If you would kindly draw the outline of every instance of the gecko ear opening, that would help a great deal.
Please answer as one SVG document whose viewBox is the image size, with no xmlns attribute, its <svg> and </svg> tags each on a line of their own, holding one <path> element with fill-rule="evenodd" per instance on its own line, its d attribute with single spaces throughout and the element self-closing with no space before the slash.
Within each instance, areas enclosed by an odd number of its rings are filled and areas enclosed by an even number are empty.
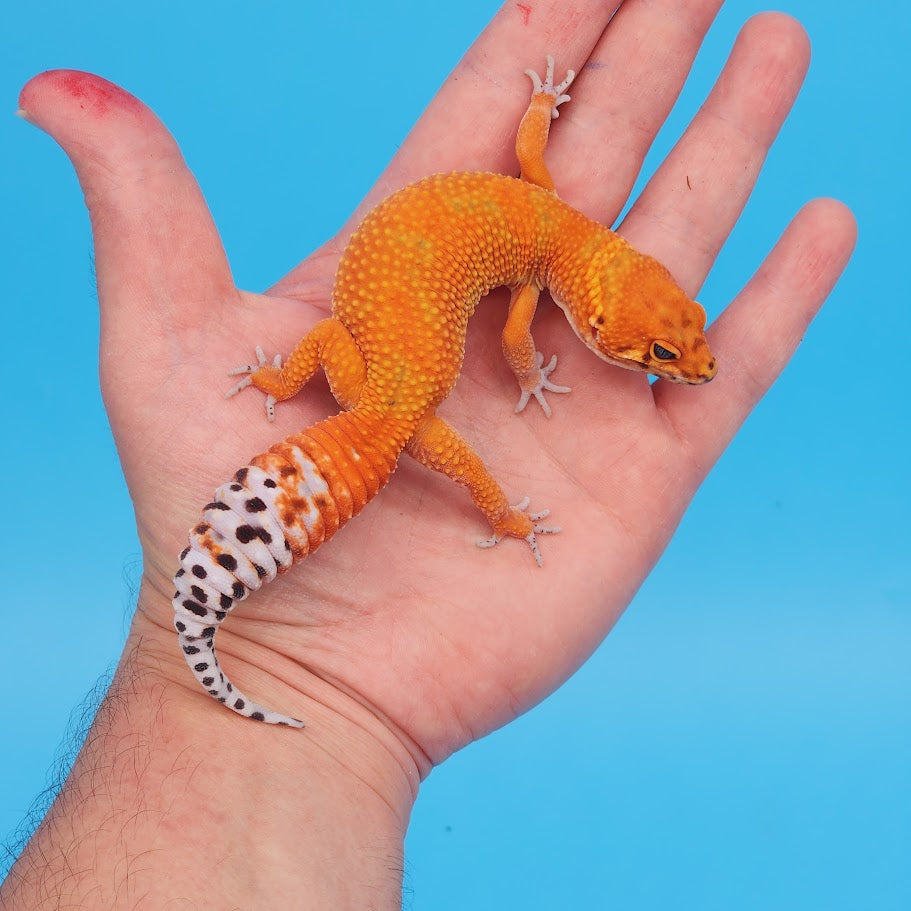
<svg viewBox="0 0 911 911">
<path fill-rule="evenodd" d="M 653 341 L 650 351 L 651 356 L 656 359 L 665 361 L 678 359 L 681 355 L 680 351 L 671 343 L 664 341 Z"/>
</svg>

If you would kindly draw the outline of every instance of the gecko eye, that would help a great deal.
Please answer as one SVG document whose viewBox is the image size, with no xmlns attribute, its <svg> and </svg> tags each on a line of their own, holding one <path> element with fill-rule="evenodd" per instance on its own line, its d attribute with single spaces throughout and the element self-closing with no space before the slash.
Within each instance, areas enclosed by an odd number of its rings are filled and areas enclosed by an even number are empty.
<svg viewBox="0 0 911 911">
<path fill-rule="evenodd" d="M 680 352 L 668 343 L 663 344 L 656 341 L 651 345 L 651 355 L 655 358 L 661 360 L 673 360 L 680 357 Z"/>
</svg>

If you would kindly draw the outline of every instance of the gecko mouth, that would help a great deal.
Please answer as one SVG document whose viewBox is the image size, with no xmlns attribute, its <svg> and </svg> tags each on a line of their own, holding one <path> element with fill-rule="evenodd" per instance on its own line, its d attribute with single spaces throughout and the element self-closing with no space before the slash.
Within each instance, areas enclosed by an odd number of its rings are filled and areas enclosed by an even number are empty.
<svg viewBox="0 0 911 911">
<path fill-rule="evenodd" d="M 618 367 L 639 372 L 650 372 L 649 368 L 639 361 L 619 355 L 613 354 L 608 354 L 603 351 L 595 344 L 583 338 L 587 345 L 601 360 Z"/>
<path fill-rule="evenodd" d="M 704 385 L 713 380 L 717 372 L 713 363 L 703 372 L 686 374 L 673 372 L 669 370 L 658 370 L 654 364 L 645 364 L 640 361 L 615 355 L 606 355 L 599 351 L 595 351 L 601 358 L 611 364 L 630 370 L 649 373 L 657 378 L 684 385 Z"/>
<path fill-rule="evenodd" d="M 703 385 L 709 383 L 715 378 L 717 371 L 713 361 L 711 365 L 706 368 L 705 371 L 694 374 L 686 375 L 669 376 L 664 377 L 675 382 L 692 385 Z"/>
<path fill-rule="evenodd" d="M 672 375 L 668 374 L 662 375 L 657 373 L 656 376 L 679 384 L 690 385 L 705 385 L 713 379 L 715 374 L 707 375 L 700 374 L 695 376 Z"/>
</svg>

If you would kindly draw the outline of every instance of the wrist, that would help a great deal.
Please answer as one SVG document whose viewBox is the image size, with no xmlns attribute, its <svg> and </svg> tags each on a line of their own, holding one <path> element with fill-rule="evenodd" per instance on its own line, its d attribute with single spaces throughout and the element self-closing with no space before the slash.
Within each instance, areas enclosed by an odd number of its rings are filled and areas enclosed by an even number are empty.
<svg viewBox="0 0 911 911">
<path fill-rule="evenodd" d="M 367 709 L 327 684 L 295 699 L 309 725 L 302 731 L 256 723 L 227 711 L 196 688 L 175 648 L 174 634 L 149 619 L 147 595 L 143 593 L 123 660 L 62 792 L 9 877 L 0 898 L 11 911 L 59 906 L 114 907 L 144 894 L 154 907 L 180 897 L 213 907 L 299 908 L 400 907 L 404 836 L 420 773 L 397 736 Z M 235 658 L 232 662 L 241 677 L 246 669 Z M 279 698 L 283 685 L 272 681 Z"/>
<path fill-rule="evenodd" d="M 286 736 L 278 741 L 292 753 L 306 741 L 314 741 L 344 769 L 383 795 L 391 806 L 404 808 L 405 820 L 417 795 L 419 783 L 429 773 L 430 764 L 406 733 L 328 675 L 316 673 L 304 662 L 290 658 L 285 649 L 286 640 L 300 634 L 300 630 L 280 631 L 277 611 L 269 639 L 261 633 L 262 621 L 234 614 L 229 622 L 218 629 L 217 646 L 229 677 L 254 698 L 304 720 L 304 730 L 279 728 Z M 151 585 L 144 582 L 125 653 L 132 651 L 132 667 L 167 686 L 173 697 L 185 700 L 202 736 L 216 720 L 235 722 L 227 728 L 239 739 L 256 741 L 257 732 L 273 731 L 275 726 L 239 717 L 203 691 L 188 669 L 172 624 L 173 612 L 170 600 L 156 593 Z M 317 614 L 319 605 L 309 604 L 309 610 Z"/>
</svg>

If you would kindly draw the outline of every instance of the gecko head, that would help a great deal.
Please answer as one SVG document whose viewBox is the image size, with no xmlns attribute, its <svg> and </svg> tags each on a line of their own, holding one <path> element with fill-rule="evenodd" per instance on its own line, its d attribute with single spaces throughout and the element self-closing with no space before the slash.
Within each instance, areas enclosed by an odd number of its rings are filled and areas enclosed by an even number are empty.
<svg viewBox="0 0 911 911">
<path fill-rule="evenodd" d="M 704 334 L 706 319 L 705 310 L 682 290 L 665 267 L 653 259 L 626 246 L 605 259 L 595 272 L 588 311 L 583 318 L 573 320 L 576 330 L 584 342 L 603 359 L 624 368 L 646 372 L 676 382 L 701 385 L 715 377 L 717 366 Z"/>
</svg>

